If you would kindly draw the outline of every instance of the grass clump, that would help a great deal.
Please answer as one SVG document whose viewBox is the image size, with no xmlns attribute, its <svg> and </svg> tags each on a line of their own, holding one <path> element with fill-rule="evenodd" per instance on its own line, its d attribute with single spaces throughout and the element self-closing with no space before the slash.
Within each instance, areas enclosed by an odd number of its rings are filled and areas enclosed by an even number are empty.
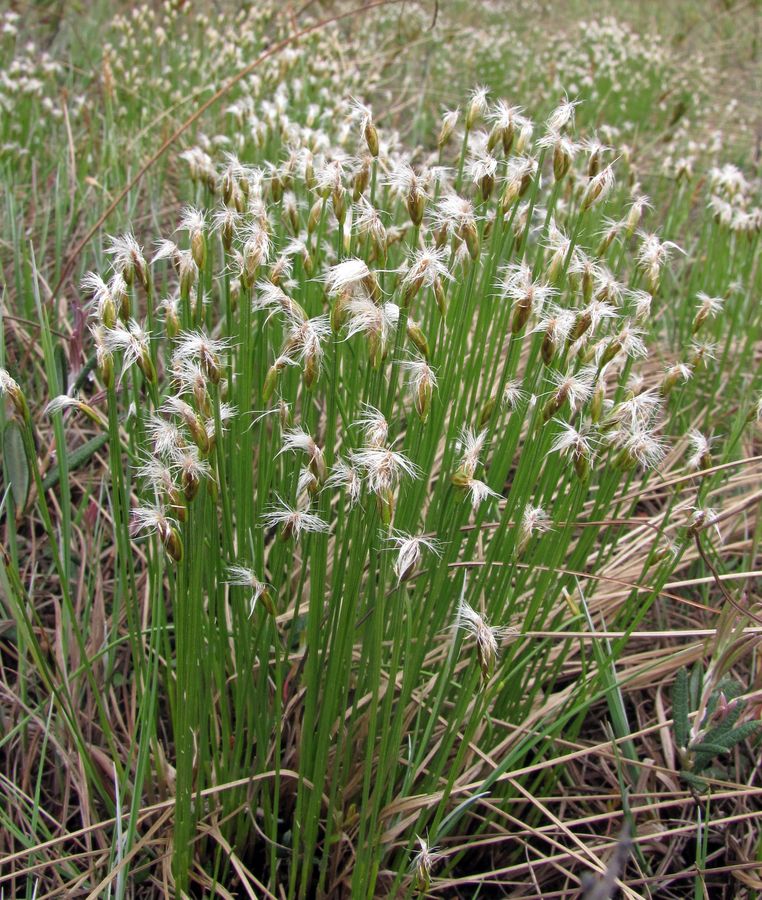
<svg viewBox="0 0 762 900">
<path fill-rule="evenodd" d="M 477 87 L 413 148 L 374 117 L 354 72 L 332 97 L 327 72 L 336 57 L 325 34 L 298 45 L 239 83 L 214 136 L 199 132 L 156 173 L 155 190 L 171 188 L 172 204 L 114 230 L 80 278 L 75 316 L 61 315 L 49 275 L 67 276 L 59 227 L 55 263 L 16 237 L 11 252 L 17 314 L 35 327 L 34 345 L 12 329 L 2 359 L 5 551 L 0 576 L 7 623 L 3 687 L 13 700 L 2 751 L 21 776 L 4 787 L 8 880 L 16 892 L 202 896 L 457 896 L 494 887 L 560 897 L 577 885 L 649 884 L 686 877 L 682 862 L 665 872 L 650 850 L 648 826 L 675 807 L 686 819 L 673 841 L 699 830 L 695 856 L 702 873 L 712 852 L 705 815 L 730 816 L 753 767 L 750 692 L 737 680 L 759 629 L 756 596 L 737 589 L 756 569 L 759 395 L 759 209 L 755 183 L 733 164 L 677 173 L 648 197 L 632 155 L 575 126 L 579 103 L 566 97 L 541 119 Z M 103 120 L 114 136 L 150 125 L 130 96 L 149 89 L 152 62 L 129 64 L 126 52 L 107 56 Z M 223 42 L 173 43 L 170 31 L 159 41 L 185 60 L 214 59 L 228 72 L 243 60 Z M 662 703 L 638 698 L 693 661 L 696 685 L 678 676 L 673 739 Z M 208 85 L 194 73 L 152 95 L 162 111 Z M 240 20 L 252 53 L 267 51 L 269 21 Z M 679 781 L 681 771 L 717 789 L 699 802 Z M 116 140 L 97 149 L 111 177 L 120 172 Z M 703 757 L 721 745 L 735 756 L 723 771 Z M 662 734 L 661 764 L 650 763 L 652 734 Z M 623 823 L 630 833 L 608 862 Z M 609 787 L 585 801 L 597 778 Z"/>
</svg>

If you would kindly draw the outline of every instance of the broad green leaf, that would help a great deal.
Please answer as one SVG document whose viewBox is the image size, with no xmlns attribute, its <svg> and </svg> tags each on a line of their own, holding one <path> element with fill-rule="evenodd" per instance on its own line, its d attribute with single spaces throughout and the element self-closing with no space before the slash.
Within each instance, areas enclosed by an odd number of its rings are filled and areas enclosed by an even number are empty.
<svg viewBox="0 0 762 900">
<path fill-rule="evenodd" d="M 102 434 L 88 440 L 68 455 L 68 467 L 71 472 L 83 465 L 105 444 L 108 439 L 108 435 Z M 59 472 L 57 468 L 51 470 L 47 475 L 43 481 L 43 487 L 48 490 L 55 486 L 59 480 Z"/>
<path fill-rule="evenodd" d="M 13 421 L 9 421 L 5 428 L 3 438 L 3 456 L 6 473 L 10 484 L 11 493 L 17 510 L 23 510 L 28 499 L 31 475 L 20 427 Z"/>
<path fill-rule="evenodd" d="M 673 707 L 674 733 L 677 746 L 682 748 L 687 746 L 689 730 L 689 695 L 688 674 L 685 669 L 680 669 L 676 676 L 672 694 Z"/>
</svg>

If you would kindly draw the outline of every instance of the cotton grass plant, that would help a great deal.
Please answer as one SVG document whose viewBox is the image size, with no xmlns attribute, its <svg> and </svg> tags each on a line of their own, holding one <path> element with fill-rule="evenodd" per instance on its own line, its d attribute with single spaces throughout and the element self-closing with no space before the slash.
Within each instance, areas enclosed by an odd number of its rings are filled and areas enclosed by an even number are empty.
<svg viewBox="0 0 762 900">
<path fill-rule="evenodd" d="M 30 252 L 19 265 L 33 292 L 46 397 L 19 357 L 7 356 L 0 381 L 6 416 L 2 592 L 14 636 L 12 654 L 19 711 L 2 745 L 34 760 L 35 771 L 16 789 L 21 812 L 4 811 L 15 892 L 107 891 L 114 896 L 246 892 L 267 897 L 457 895 L 478 885 L 555 884 L 538 860 L 567 843 L 543 839 L 544 817 L 589 743 L 607 746 L 618 776 L 617 816 L 636 826 L 662 794 L 679 790 L 644 765 L 646 741 L 623 694 L 686 662 L 681 655 L 639 656 L 630 642 L 652 623 L 684 621 L 696 603 L 712 613 L 716 598 L 678 593 L 677 573 L 702 560 L 701 586 L 754 569 L 753 508 L 759 402 L 759 210 L 755 186 L 734 167 L 709 172 L 706 185 L 677 180 L 659 201 L 648 200 L 624 154 L 576 128 L 577 99 L 569 96 L 541 120 L 478 87 L 417 148 L 406 148 L 351 89 L 338 109 L 312 76 L 270 100 L 270 80 L 251 82 L 219 134 L 176 154 L 179 201 L 166 228 L 138 223 L 110 237 L 81 280 L 83 364 L 70 374 L 62 367 L 38 259 Z M 750 648 L 742 627 L 758 623 L 752 599 L 731 581 L 720 600 L 737 618 L 715 649 L 738 662 Z M 597 841 L 574 835 L 568 877 L 606 874 L 608 823 Z M 77 818 L 64 823 L 43 811 L 68 789 L 54 769 L 59 757 L 76 770 Z M 713 773 L 719 788 L 742 787 L 751 759 L 743 743 L 732 765 Z M 635 867 L 646 880 L 657 870 L 639 849 Z M 528 862 L 527 832 L 542 846 Z M 293 72 L 308 64 L 295 52 Z"/>
</svg>

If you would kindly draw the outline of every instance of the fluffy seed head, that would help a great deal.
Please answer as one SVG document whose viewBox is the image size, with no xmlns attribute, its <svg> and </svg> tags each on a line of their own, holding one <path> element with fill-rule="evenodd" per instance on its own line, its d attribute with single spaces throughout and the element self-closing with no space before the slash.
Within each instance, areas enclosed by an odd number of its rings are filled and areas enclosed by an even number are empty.
<svg viewBox="0 0 762 900">
<path fill-rule="evenodd" d="M 666 452 L 663 441 L 645 427 L 639 426 L 631 430 L 623 430 L 614 434 L 613 438 L 616 445 L 620 447 L 620 453 L 616 461 L 618 465 L 629 468 L 636 464 L 645 469 L 655 468 L 664 459 Z"/>
<path fill-rule="evenodd" d="M 544 533 L 550 529 L 550 523 L 548 515 L 541 507 L 528 504 L 524 509 L 518 530 L 515 546 L 515 555 L 520 556 L 524 553 L 534 535 L 540 533 Z"/>
<path fill-rule="evenodd" d="M 459 441 L 462 453 L 460 469 L 467 477 L 473 476 L 479 463 L 479 458 L 485 444 L 487 433 L 486 429 L 478 433 L 471 428 L 467 427 L 461 430 Z"/>
<path fill-rule="evenodd" d="M 112 256 L 115 269 L 121 274 L 129 286 L 136 276 L 144 288 L 148 286 L 148 266 L 141 248 L 132 233 L 126 233 L 120 236 L 109 236 L 109 244 L 106 248 L 106 253 Z"/>
<path fill-rule="evenodd" d="M 362 414 L 359 419 L 355 422 L 355 426 L 362 428 L 366 443 L 373 447 L 379 448 L 386 445 L 388 437 L 388 424 L 386 419 L 380 411 L 374 407 L 368 404 L 364 404 Z"/>
<path fill-rule="evenodd" d="M 385 492 L 394 490 L 403 476 L 418 477 L 418 468 L 404 454 L 384 447 L 376 447 L 372 446 L 351 452 L 350 457 L 352 464 L 357 467 L 371 492 L 375 494 L 381 494 Z"/>
<path fill-rule="evenodd" d="M 719 540 L 722 541 L 722 535 L 719 526 L 719 514 L 716 509 L 704 507 L 692 507 L 692 513 L 689 519 L 688 526 L 688 532 L 689 536 L 693 536 L 698 535 L 701 531 L 709 528 L 713 528 Z"/>
<path fill-rule="evenodd" d="M 437 279 L 453 280 L 447 266 L 448 249 L 445 245 L 441 247 L 424 247 L 414 252 L 402 276 L 401 283 L 404 289 L 404 303 L 408 305 L 422 287 L 432 287 Z"/>
<path fill-rule="evenodd" d="M 723 310 L 724 298 L 716 297 L 712 297 L 703 292 L 697 293 L 697 310 L 692 325 L 692 333 L 696 334 L 707 320 L 716 316 Z"/>
<path fill-rule="evenodd" d="M 546 127 L 547 131 L 554 134 L 558 134 L 569 127 L 573 126 L 576 106 L 582 101 L 565 98 L 551 114 L 546 123 Z"/>
<path fill-rule="evenodd" d="M 347 288 L 354 288 L 364 283 L 371 273 L 367 265 L 363 260 L 356 258 L 350 258 L 330 268 L 324 277 L 327 292 L 331 295 L 335 295 Z"/>
<path fill-rule="evenodd" d="M 357 469 L 347 463 L 343 459 L 338 459 L 334 464 L 328 477 L 325 483 L 325 488 L 340 488 L 346 490 L 350 507 L 354 506 L 360 499 L 362 488 L 362 481 Z"/>
<path fill-rule="evenodd" d="M 292 508 L 278 497 L 277 504 L 273 505 L 263 517 L 264 523 L 269 527 L 281 526 L 281 539 L 286 540 L 292 537 L 298 539 L 302 533 L 327 533 L 330 529 L 329 524 L 315 514 Z"/>
<path fill-rule="evenodd" d="M 696 471 L 710 467 L 712 462 L 711 455 L 711 446 L 716 441 L 716 437 L 705 435 L 697 429 L 692 429 L 688 435 L 690 454 L 686 463 L 688 469 L 692 471 Z"/>
<path fill-rule="evenodd" d="M 460 108 L 447 111 L 444 113 L 438 139 L 438 146 L 441 148 L 447 144 L 456 128 L 460 112 Z"/>
<path fill-rule="evenodd" d="M 559 422 L 562 430 L 554 439 L 550 452 L 557 452 L 562 456 L 567 456 L 572 460 L 577 476 L 581 479 L 586 479 L 595 453 L 596 438 L 591 423 L 584 423 L 578 428 L 566 422 Z"/>
<path fill-rule="evenodd" d="M 408 372 L 408 382 L 413 391 L 416 411 L 422 421 L 426 421 L 434 390 L 438 384 L 434 371 L 423 357 L 417 357 L 410 360 L 406 360 L 401 363 L 402 368 Z"/>
<path fill-rule="evenodd" d="M 494 499 L 500 499 L 501 495 L 490 487 L 483 481 L 472 477 L 468 477 L 457 484 L 466 490 L 469 495 L 473 510 L 478 509 L 481 504 L 487 500 Z"/>
<path fill-rule="evenodd" d="M 251 568 L 240 565 L 232 565 L 227 568 L 227 585 L 245 587 L 250 592 L 249 603 L 249 618 L 253 615 L 257 602 L 261 600 L 268 613 L 275 615 L 275 608 L 266 583 L 262 582 Z"/>
<path fill-rule="evenodd" d="M 544 412 L 544 417 L 546 421 L 559 410 L 568 401 L 573 410 L 579 404 L 588 400 L 592 395 L 598 373 L 596 367 L 587 367 L 575 372 L 562 372 L 550 369 L 549 376 L 553 386 L 551 396 L 546 405 Z"/>
<path fill-rule="evenodd" d="M 637 257 L 638 264 L 647 276 L 650 293 L 655 293 L 658 288 L 662 268 L 667 262 L 673 250 L 685 253 L 678 245 L 671 241 L 661 241 L 657 235 L 652 233 L 642 233 L 641 242 Z"/>
<path fill-rule="evenodd" d="M 416 889 L 423 894 L 428 893 L 431 883 L 431 876 L 432 870 L 437 861 L 442 857 L 437 848 L 429 846 L 428 841 L 418 836 L 417 837 L 419 848 L 414 857 L 412 863 L 412 869 L 415 877 Z"/>
<path fill-rule="evenodd" d="M 615 178 L 612 166 L 609 165 L 592 177 L 588 183 L 583 200 L 583 208 L 587 209 L 604 201 L 613 189 L 615 182 Z"/>
<path fill-rule="evenodd" d="M 413 536 L 398 532 L 393 532 L 387 539 L 398 551 L 398 555 L 394 565 L 394 570 L 400 584 L 412 575 L 413 571 L 420 561 L 423 548 L 439 556 L 441 551 L 437 541 L 423 536 Z"/>
<path fill-rule="evenodd" d="M 471 91 L 465 119 L 466 129 L 471 130 L 476 123 L 478 119 L 484 116 L 488 108 L 488 91 L 486 87 L 478 86 Z"/>
<path fill-rule="evenodd" d="M 498 654 L 499 646 L 499 641 L 503 633 L 503 629 L 489 625 L 486 620 L 469 605 L 462 596 L 459 602 L 454 628 L 465 631 L 476 639 L 477 653 L 482 675 L 483 682 L 487 682 L 492 674 Z"/>
<path fill-rule="evenodd" d="M 143 533 L 149 535 L 156 534 L 162 542 L 168 555 L 176 562 L 180 562 L 183 555 L 183 548 L 176 520 L 168 515 L 162 507 L 156 506 L 141 506 L 132 510 L 131 517 L 131 528 L 134 534 Z"/>
</svg>

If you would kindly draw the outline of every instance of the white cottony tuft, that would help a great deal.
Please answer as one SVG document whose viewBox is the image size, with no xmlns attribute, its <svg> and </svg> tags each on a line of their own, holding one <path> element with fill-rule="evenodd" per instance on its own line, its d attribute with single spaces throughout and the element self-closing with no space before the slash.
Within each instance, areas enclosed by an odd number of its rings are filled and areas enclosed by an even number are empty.
<svg viewBox="0 0 762 900">
<path fill-rule="evenodd" d="M 503 628 L 489 625 L 483 616 L 476 612 L 462 596 L 459 602 L 454 627 L 465 631 L 476 638 L 477 653 L 484 683 L 488 680 L 492 673 L 498 656 L 499 642 L 505 632 Z"/>
<path fill-rule="evenodd" d="M 347 288 L 355 287 L 363 283 L 371 275 L 370 270 L 364 261 L 356 258 L 351 258 L 331 267 L 324 277 L 327 292 L 332 295 L 337 294 Z"/>
<path fill-rule="evenodd" d="M 287 538 L 292 536 L 298 539 L 302 533 L 327 533 L 330 529 L 330 525 L 317 515 L 305 511 L 294 509 L 284 502 L 280 497 L 277 502 L 262 518 L 268 527 L 281 526 L 283 538 Z"/>
<path fill-rule="evenodd" d="M 441 551 L 439 543 L 434 539 L 421 536 L 413 536 L 398 532 L 394 532 L 386 539 L 398 549 L 398 555 L 394 565 L 394 570 L 400 583 L 410 577 L 413 571 L 420 561 L 423 548 L 439 556 Z"/>
</svg>

